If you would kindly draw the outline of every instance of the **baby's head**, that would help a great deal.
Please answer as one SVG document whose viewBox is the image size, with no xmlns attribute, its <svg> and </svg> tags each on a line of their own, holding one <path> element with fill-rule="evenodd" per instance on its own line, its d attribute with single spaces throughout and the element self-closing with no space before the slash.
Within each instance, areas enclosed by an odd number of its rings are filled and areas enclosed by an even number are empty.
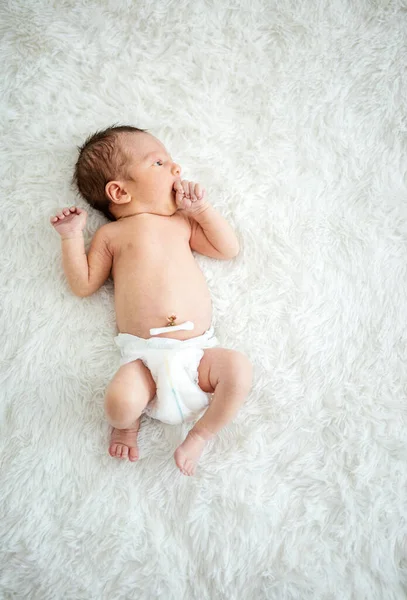
<svg viewBox="0 0 407 600">
<path fill-rule="evenodd" d="M 146 131 L 130 126 L 113 126 L 90 136 L 79 149 L 79 156 L 75 166 L 73 181 L 82 197 L 92 206 L 101 212 L 111 221 L 143 212 L 170 216 L 176 212 L 175 196 L 173 185 L 180 177 L 181 169 L 171 158 L 162 143 Z"/>
</svg>

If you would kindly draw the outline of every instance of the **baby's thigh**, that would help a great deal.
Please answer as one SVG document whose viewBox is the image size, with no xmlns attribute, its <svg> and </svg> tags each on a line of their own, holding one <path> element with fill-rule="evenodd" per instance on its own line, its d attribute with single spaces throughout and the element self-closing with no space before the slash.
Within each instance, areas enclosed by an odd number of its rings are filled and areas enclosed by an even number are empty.
<svg viewBox="0 0 407 600">
<path fill-rule="evenodd" d="M 156 393 L 156 386 L 149 370 L 140 359 L 121 366 L 107 387 L 105 398 L 105 408 L 108 419 L 112 422 L 120 422 L 127 419 L 127 415 L 132 419 L 137 418 L 142 412 L 145 407 L 154 397 Z"/>
</svg>

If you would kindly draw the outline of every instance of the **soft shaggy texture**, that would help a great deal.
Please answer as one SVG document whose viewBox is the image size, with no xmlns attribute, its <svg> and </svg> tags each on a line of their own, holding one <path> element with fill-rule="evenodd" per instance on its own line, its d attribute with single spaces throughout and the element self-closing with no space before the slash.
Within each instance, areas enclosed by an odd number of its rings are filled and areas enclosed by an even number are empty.
<svg viewBox="0 0 407 600">
<path fill-rule="evenodd" d="M 1 299 L 2 303 L 0 598 L 111 600 L 228 600 L 403 599 L 407 592 L 406 304 L 407 300 L 406 117 L 406 57 L 407 5 L 405 1 L 365 0 L 251 0 L 238 3 L 193 0 L 142 2 L 107 0 L 11 0 L 1 5 L 2 135 Z M 216 332 L 223 346 L 245 351 L 255 365 L 254 389 L 236 420 L 220 434 L 203 456 L 196 478 L 186 478 L 174 467 L 173 452 L 187 430 L 146 420 L 142 423 L 141 458 L 137 464 L 115 461 L 107 455 L 108 429 L 103 413 L 103 391 L 119 365 L 111 281 L 89 299 L 79 299 L 69 292 L 62 269 L 60 240 L 47 221 L 55 211 L 76 201 L 70 183 L 77 145 L 97 129 L 119 122 L 150 129 L 182 164 L 185 177 L 206 184 L 211 201 L 235 226 L 243 247 L 237 259 L 225 263 L 197 256 L 212 291 Z M 102 216 L 90 211 L 86 242 L 104 221 Z"/>
</svg>

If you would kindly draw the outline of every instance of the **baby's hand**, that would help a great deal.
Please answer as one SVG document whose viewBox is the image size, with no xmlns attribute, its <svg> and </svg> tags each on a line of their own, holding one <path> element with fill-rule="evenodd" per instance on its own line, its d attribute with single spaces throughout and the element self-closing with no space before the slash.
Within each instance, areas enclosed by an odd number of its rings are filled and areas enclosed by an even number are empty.
<svg viewBox="0 0 407 600">
<path fill-rule="evenodd" d="M 50 223 L 61 236 L 63 238 L 74 237 L 83 230 L 86 224 L 87 216 L 87 212 L 80 208 L 74 206 L 70 208 L 65 208 L 55 216 L 50 218 Z"/>
<path fill-rule="evenodd" d="M 173 187 L 176 194 L 175 198 L 178 209 L 190 214 L 198 213 L 202 211 L 208 204 L 205 198 L 206 192 L 199 184 L 185 180 L 177 180 Z"/>
</svg>

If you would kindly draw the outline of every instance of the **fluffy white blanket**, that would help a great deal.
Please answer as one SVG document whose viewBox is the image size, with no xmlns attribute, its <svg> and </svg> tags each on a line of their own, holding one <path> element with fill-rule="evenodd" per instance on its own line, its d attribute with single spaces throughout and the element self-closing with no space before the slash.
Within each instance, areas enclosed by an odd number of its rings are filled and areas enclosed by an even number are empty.
<svg viewBox="0 0 407 600">
<path fill-rule="evenodd" d="M 407 6 L 405 0 L 264 0 L 220 1 L 10 0 L 1 4 L 2 135 L 1 300 L 1 364 L 0 597 L 9 599 L 266 600 L 402 600 L 407 589 L 406 303 L 407 299 L 406 58 Z M 215 206 L 233 223 L 241 240 L 242 254 L 229 264 L 198 257 L 213 294 L 216 331 L 223 345 L 246 352 L 255 365 L 254 389 L 235 422 L 222 432 L 203 457 L 197 477 L 185 478 L 177 470 L 171 455 L 185 432 L 180 428 L 144 420 L 141 435 L 142 457 L 138 464 L 116 462 L 107 455 L 108 427 L 103 418 L 103 391 L 118 366 L 111 282 L 90 299 L 78 299 L 69 291 L 62 270 L 60 242 L 47 221 L 56 210 L 75 201 L 69 184 L 77 148 L 89 133 L 117 122 L 148 128 L 161 138 L 183 167 L 185 176 L 204 183 Z M 87 242 L 103 221 L 101 215 L 90 213 Z"/>
</svg>

